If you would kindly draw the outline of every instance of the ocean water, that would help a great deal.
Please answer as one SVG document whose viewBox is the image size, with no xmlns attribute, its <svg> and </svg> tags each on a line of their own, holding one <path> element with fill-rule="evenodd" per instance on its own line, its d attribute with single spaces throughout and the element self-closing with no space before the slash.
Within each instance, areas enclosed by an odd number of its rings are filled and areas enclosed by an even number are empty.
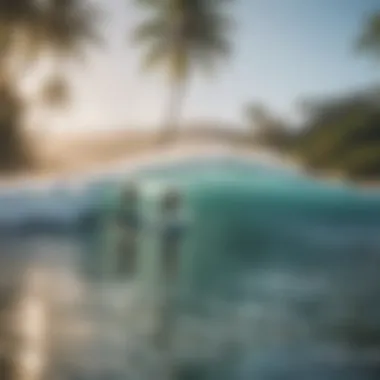
<svg viewBox="0 0 380 380">
<path fill-rule="evenodd" d="M 341 184 L 326 184 L 288 169 L 269 167 L 220 158 L 176 162 L 169 165 L 145 167 L 129 174 L 119 170 L 87 181 L 58 183 L 49 188 L 33 187 L 3 191 L 0 198 L 0 248 L 1 318 L 6 326 L 1 333 L 2 342 L 14 341 L 18 344 L 7 344 L 0 363 L 8 372 L 4 380 L 61 379 L 207 379 L 337 379 L 378 380 L 380 372 L 380 193 L 357 190 Z M 150 332 L 157 322 L 155 306 L 160 299 L 160 281 L 156 278 L 158 235 L 153 232 L 146 233 L 140 240 L 140 267 L 133 279 L 103 279 L 100 263 L 104 252 L 104 221 L 115 206 L 118 186 L 131 177 L 141 185 L 143 215 L 147 220 L 153 219 L 160 192 L 169 186 L 180 187 L 184 202 L 183 212 L 188 222 L 186 234 L 181 248 L 180 277 L 170 289 L 176 297 L 173 306 L 167 346 L 158 348 L 152 342 Z"/>
</svg>

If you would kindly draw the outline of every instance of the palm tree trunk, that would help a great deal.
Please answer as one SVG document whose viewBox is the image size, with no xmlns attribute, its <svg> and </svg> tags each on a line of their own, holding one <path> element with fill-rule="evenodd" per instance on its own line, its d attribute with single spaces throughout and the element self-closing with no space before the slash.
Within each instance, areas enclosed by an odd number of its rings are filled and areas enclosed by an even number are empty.
<svg viewBox="0 0 380 380">
<path fill-rule="evenodd" d="M 162 137 L 161 141 L 165 143 L 169 143 L 175 141 L 179 134 L 181 113 L 183 105 L 185 95 L 186 81 L 184 78 L 179 80 L 174 76 L 171 81 L 169 104 L 167 114 L 165 120 L 162 131 Z"/>
</svg>

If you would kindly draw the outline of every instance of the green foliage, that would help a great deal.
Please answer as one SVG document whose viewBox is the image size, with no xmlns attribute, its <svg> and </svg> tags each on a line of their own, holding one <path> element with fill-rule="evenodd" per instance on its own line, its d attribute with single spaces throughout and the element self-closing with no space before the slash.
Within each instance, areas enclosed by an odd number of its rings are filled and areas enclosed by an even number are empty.
<svg viewBox="0 0 380 380">
<path fill-rule="evenodd" d="M 255 104 L 249 104 L 245 108 L 245 114 L 250 131 L 252 143 L 258 145 L 265 146 L 279 150 L 288 150 L 293 139 L 293 134 L 289 126 L 284 121 L 277 117 L 276 117 L 263 105 L 253 103 Z"/>
<path fill-rule="evenodd" d="M 350 94 L 336 98 L 322 101 L 308 102 L 307 111 L 307 116 L 303 131 L 295 140 L 292 152 L 310 168 L 319 170 L 336 171 L 352 179 L 377 179 L 380 175 L 380 89 L 373 90 Z M 368 54 L 376 60 L 380 58 L 380 12 L 371 15 L 366 22 L 355 46 L 360 53 Z"/>
<path fill-rule="evenodd" d="M 373 91 L 368 91 L 326 100 L 322 102 L 311 103 L 308 118 L 300 135 L 295 139 L 293 151 L 311 168 L 330 171 L 337 171 L 351 178 L 371 178 L 380 176 L 380 93 L 377 89 Z"/>
<path fill-rule="evenodd" d="M 380 13 L 375 13 L 369 17 L 359 38 L 356 45 L 358 52 L 369 54 L 373 56 L 373 58 L 378 59 L 380 58 Z"/>
<path fill-rule="evenodd" d="M 231 27 L 231 20 L 227 13 L 226 5 L 232 1 L 220 0 L 160 0 L 156 1 L 144 0 L 138 0 L 134 2 L 151 13 L 136 29 L 134 37 L 135 42 L 146 47 L 144 58 L 144 67 L 155 68 L 161 65 L 169 70 L 170 75 L 178 79 L 186 77 L 194 67 L 202 66 L 203 68 L 212 69 L 217 60 L 226 56 L 230 50 L 229 34 Z"/>
<path fill-rule="evenodd" d="M 0 5 L 0 84 L 7 95 L 0 96 L 0 109 L 10 107 L 11 113 L 0 112 L 0 136 L 4 145 L 0 155 L 0 167 L 11 167 L 24 166 L 26 154 L 23 126 L 22 121 L 27 104 L 20 108 L 17 94 L 26 69 L 36 64 L 37 58 L 49 56 L 55 60 L 55 73 L 43 88 L 42 97 L 48 106 L 64 104 L 68 97 L 68 89 L 62 65 L 65 60 L 80 57 L 88 43 L 97 43 L 101 42 L 99 31 L 99 20 L 100 12 L 92 6 L 89 0 L 1 0 Z"/>
<path fill-rule="evenodd" d="M 305 120 L 298 133 L 291 133 L 284 123 L 273 117 L 269 111 L 260 105 L 250 105 L 247 109 L 248 120 L 253 127 L 253 137 L 255 142 L 277 148 L 281 148 L 303 162 L 306 167 L 312 171 L 323 171 L 337 173 L 353 179 L 378 179 L 380 175 L 380 88 L 374 88 L 360 92 L 344 94 L 337 97 L 327 97 L 323 99 L 304 102 Z M 380 11 L 369 17 L 357 42 L 359 52 L 369 54 L 376 59 L 380 59 Z"/>
</svg>

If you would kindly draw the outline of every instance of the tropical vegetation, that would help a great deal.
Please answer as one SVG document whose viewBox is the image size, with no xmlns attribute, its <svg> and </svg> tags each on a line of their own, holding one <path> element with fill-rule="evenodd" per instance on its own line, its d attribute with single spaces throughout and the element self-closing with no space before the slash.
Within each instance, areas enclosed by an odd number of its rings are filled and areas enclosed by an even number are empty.
<svg viewBox="0 0 380 380">
<path fill-rule="evenodd" d="M 230 44 L 232 20 L 228 14 L 229 6 L 234 0 L 135 0 L 136 5 L 142 7 L 148 15 L 136 28 L 134 38 L 136 43 L 144 49 L 143 58 L 143 67 L 149 69 L 161 67 L 165 72 L 170 88 L 170 96 L 167 113 L 164 122 L 164 140 L 175 137 L 179 125 L 183 103 L 189 82 L 190 75 L 198 69 L 212 73 L 218 60 L 226 58 L 230 51 Z"/>
<path fill-rule="evenodd" d="M 249 124 L 254 126 L 253 138 L 258 142 L 279 149 L 292 155 L 313 173 L 325 173 L 357 180 L 371 180 L 380 178 L 380 88 L 375 86 L 371 88 L 365 88 L 360 91 L 340 94 L 334 97 L 327 97 L 305 101 L 303 107 L 303 120 L 302 125 L 296 128 L 273 117 L 270 112 L 254 104 L 248 106 Z M 373 59 L 380 60 L 380 13 L 370 16 L 355 46 L 361 54 L 367 55 Z"/>
<path fill-rule="evenodd" d="M 90 0 L 1 0 L 0 5 L 0 170 L 13 170 L 33 164 L 32 152 L 28 147 L 25 131 L 25 124 L 31 107 L 57 107 L 67 103 L 69 98 L 67 62 L 84 57 L 87 48 L 102 42 L 101 23 L 101 10 L 95 8 Z M 371 89 L 308 101 L 304 108 L 304 118 L 301 126 L 295 128 L 290 122 L 276 116 L 262 105 L 250 104 L 245 108 L 245 118 L 248 122 L 251 145 L 271 146 L 293 156 L 312 171 L 335 173 L 354 179 L 378 179 L 380 175 L 380 89 L 375 86 Z M 198 69 L 213 74 L 217 64 L 227 57 L 231 50 L 232 30 L 232 19 L 228 12 L 234 0 L 132 0 L 145 16 L 135 28 L 133 36 L 134 41 L 142 51 L 142 66 L 147 69 L 161 69 L 167 78 L 170 95 L 167 112 L 163 121 L 162 136 L 166 142 L 178 133 L 181 122 L 183 103 L 186 97 L 191 77 Z M 380 12 L 369 17 L 355 45 L 359 53 L 375 61 L 380 60 Z M 27 97 L 23 91 L 24 80 L 43 62 L 49 62 L 50 68 L 31 97 Z"/>
<path fill-rule="evenodd" d="M 67 76 L 65 76 L 64 64 L 67 60 L 80 57 L 88 43 L 101 41 L 98 24 L 100 13 L 86 0 L 1 0 L 0 5 L 0 170 L 13 170 L 30 165 L 33 161 L 25 132 L 25 121 L 30 107 L 43 105 L 56 106 L 64 104 L 68 99 Z M 44 79 L 32 97 L 27 97 L 23 91 L 23 86 L 29 73 L 39 68 L 42 62 L 49 62 L 51 69 L 47 71 Z"/>
</svg>

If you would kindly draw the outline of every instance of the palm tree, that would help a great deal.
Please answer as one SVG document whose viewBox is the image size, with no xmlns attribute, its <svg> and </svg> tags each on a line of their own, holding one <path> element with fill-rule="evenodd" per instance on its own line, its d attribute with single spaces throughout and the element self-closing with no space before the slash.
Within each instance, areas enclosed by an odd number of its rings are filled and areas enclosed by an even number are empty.
<svg viewBox="0 0 380 380">
<path fill-rule="evenodd" d="M 135 42 L 146 46 L 143 62 L 144 68 L 151 69 L 160 66 L 166 69 L 170 85 L 170 100 L 163 132 L 165 138 L 173 137 L 178 130 L 182 105 L 186 92 L 186 86 L 190 75 L 194 69 L 200 66 L 204 69 L 212 70 L 217 60 L 226 57 L 230 50 L 229 34 L 232 20 L 226 14 L 227 6 L 233 0 L 134 0 L 141 7 L 150 14 L 135 30 Z"/>
<path fill-rule="evenodd" d="M 19 160 L 20 155 L 25 155 L 21 119 L 27 104 L 20 94 L 20 85 L 23 81 L 26 69 L 35 67 L 40 58 L 49 59 L 54 62 L 54 73 L 43 87 L 41 96 L 49 106 L 62 104 L 67 98 L 67 93 L 66 79 L 63 75 L 63 63 L 81 53 L 87 43 L 99 40 L 98 26 L 97 22 L 99 13 L 90 4 L 88 0 L 1 0 L 0 5 L 0 100 L 2 112 L 0 114 L 0 141 L 7 149 L 0 148 L 0 163 L 3 168 L 10 166 L 13 170 L 13 164 L 9 164 Z"/>
</svg>

